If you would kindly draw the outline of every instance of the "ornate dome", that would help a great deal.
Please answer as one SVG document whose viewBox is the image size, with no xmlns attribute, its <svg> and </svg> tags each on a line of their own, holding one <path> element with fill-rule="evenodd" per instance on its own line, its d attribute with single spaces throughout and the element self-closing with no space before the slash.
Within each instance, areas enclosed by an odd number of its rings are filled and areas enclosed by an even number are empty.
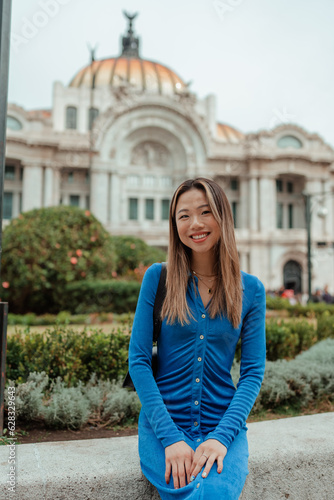
<svg viewBox="0 0 334 500">
<path fill-rule="evenodd" d="M 218 123 L 217 124 L 217 136 L 222 142 L 231 143 L 239 143 L 243 138 L 244 140 L 244 134 L 236 129 L 226 124 Z"/>
<path fill-rule="evenodd" d="M 139 55 L 139 39 L 134 34 L 132 27 L 133 20 L 137 17 L 137 13 L 130 15 L 124 11 L 124 16 L 128 19 L 129 23 L 127 34 L 122 37 L 122 52 L 119 57 L 109 58 L 98 61 L 94 61 L 94 50 L 92 53 L 92 63 L 79 71 L 74 77 L 70 83 L 69 87 L 85 87 L 92 88 L 110 86 L 115 88 L 129 85 L 135 89 L 145 91 L 162 94 L 171 94 L 181 92 L 187 87 L 180 77 L 169 68 L 156 62 L 147 60 L 141 59 Z"/>
<path fill-rule="evenodd" d="M 106 86 L 119 87 L 127 84 L 139 90 L 159 93 L 160 94 L 171 94 L 181 92 L 187 88 L 183 81 L 177 74 L 167 67 L 159 63 L 142 59 L 139 57 L 129 57 L 123 56 L 95 61 L 91 64 L 80 70 L 74 77 L 70 83 L 69 87 L 101 87 Z"/>
</svg>

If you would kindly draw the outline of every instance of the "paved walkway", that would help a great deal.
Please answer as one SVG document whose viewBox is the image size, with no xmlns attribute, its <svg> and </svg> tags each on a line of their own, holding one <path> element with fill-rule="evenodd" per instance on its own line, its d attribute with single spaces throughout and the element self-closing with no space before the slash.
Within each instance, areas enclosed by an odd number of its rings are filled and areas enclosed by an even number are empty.
<svg viewBox="0 0 334 500">
<path fill-rule="evenodd" d="M 128 437 L 19 445 L 11 449 L 7 446 L 0 446 L 0 499 L 31 500 L 133 500 L 160 499 L 154 489 L 141 474 L 137 449 L 137 436 Z M 334 500 L 334 412 L 317 415 L 282 419 L 249 424 L 250 472 L 241 499 L 246 500 Z M 15 493 L 9 493 L 10 466 L 8 460 L 12 457 L 15 461 L 15 472 L 16 478 Z"/>
</svg>

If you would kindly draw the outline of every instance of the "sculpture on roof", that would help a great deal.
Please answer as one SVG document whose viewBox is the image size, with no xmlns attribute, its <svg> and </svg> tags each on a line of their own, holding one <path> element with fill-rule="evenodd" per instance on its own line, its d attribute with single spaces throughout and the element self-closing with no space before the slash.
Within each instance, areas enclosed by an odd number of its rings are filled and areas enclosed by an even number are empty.
<svg viewBox="0 0 334 500">
<path fill-rule="evenodd" d="M 137 12 L 131 15 L 123 10 L 124 16 L 128 19 L 129 23 L 128 31 L 126 36 L 122 37 L 122 56 L 131 57 L 139 57 L 139 39 L 134 36 L 134 32 L 132 26 L 133 20 L 137 17 L 139 13 Z"/>
<path fill-rule="evenodd" d="M 133 20 L 137 17 L 139 13 L 137 12 L 131 15 L 129 14 L 124 10 L 123 9 L 123 13 L 125 17 L 129 20 L 129 28 L 128 33 L 131 34 L 133 33 L 132 28 L 132 24 Z"/>
</svg>

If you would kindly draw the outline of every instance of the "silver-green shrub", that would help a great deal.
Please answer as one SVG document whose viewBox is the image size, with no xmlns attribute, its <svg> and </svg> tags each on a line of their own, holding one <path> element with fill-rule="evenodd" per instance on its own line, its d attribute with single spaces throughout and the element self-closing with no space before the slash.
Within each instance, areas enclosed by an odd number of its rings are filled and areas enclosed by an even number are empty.
<svg viewBox="0 0 334 500">
<path fill-rule="evenodd" d="M 332 399 L 334 395 L 334 339 L 327 339 L 320 342 L 290 361 L 280 360 L 274 362 L 268 361 L 266 367 L 264 378 L 259 395 L 252 410 L 256 412 L 262 409 L 274 408 L 285 405 L 291 406 L 293 405 L 301 408 L 306 406 L 311 402 L 315 402 L 325 395 Z M 235 384 L 238 382 L 240 365 L 235 363 L 232 368 L 232 376 Z"/>
<path fill-rule="evenodd" d="M 104 403 L 103 417 L 108 419 L 112 423 L 118 423 L 125 419 L 128 420 L 130 419 L 137 420 L 141 406 L 137 393 L 128 391 L 122 388 L 120 384 L 113 381 L 113 387 L 112 391 L 108 393 L 107 397 Z"/>
<path fill-rule="evenodd" d="M 43 404 L 42 402 L 45 390 L 49 383 L 49 376 L 44 372 L 38 373 L 34 372 L 29 374 L 28 380 L 24 383 L 18 384 L 9 380 L 6 386 L 15 387 L 15 409 L 16 417 L 20 420 L 33 420 L 37 419 L 43 415 Z M 5 391 L 5 406 L 8 407 L 8 391 Z"/>
<path fill-rule="evenodd" d="M 63 381 L 59 377 L 52 387 L 50 400 L 43 410 L 43 414 L 46 424 L 51 427 L 66 428 L 78 429 L 84 425 L 88 421 L 90 414 L 90 404 L 88 399 L 82 392 L 82 387 L 80 383 L 77 387 L 66 387 Z"/>
</svg>

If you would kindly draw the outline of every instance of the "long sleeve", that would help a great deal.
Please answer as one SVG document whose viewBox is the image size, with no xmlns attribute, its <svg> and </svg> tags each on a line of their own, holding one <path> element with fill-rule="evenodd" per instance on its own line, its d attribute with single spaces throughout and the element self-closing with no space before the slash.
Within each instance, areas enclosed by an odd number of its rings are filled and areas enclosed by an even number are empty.
<svg viewBox="0 0 334 500">
<path fill-rule="evenodd" d="M 240 377 L 237 385 L 237 389 L 228 408 L 214 431 L 210 432 L 205 439 L 216 439 L 224 445 L 228 447 L 245 423 L 260 390 L 265 370 L 266 347 L 265 334 L 265 313 L 266 305 L 265 290 L 263 284 L 257 279 L 253 300 L 250 308 L 244 318 L 241 330 L 241 354 Z"/>
<path fill-rule="evenodd" d="M 161 264 L 153 264 L 146 272 L 142 284 L 137 305 L 132 331 L 129 349 L 129 371 L 137 392 L 146 416 L 157 437 L 161 442 L 164 448 L 178 441 L 184 440 L 184 434 L 175 424 L 168 412 L 154 378 L 151 366 L 152 356 L 153 328 L 153 309 L 157 289 L 161 271 Z"/>
</svg>

